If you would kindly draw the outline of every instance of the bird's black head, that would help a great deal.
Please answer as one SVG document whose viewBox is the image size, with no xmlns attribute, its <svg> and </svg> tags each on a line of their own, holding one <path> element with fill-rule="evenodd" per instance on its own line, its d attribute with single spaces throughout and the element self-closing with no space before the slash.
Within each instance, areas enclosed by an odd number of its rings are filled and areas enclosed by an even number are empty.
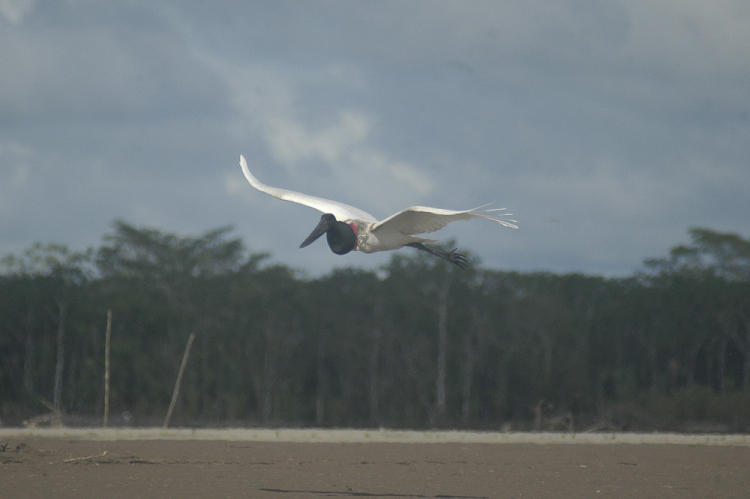
<svg viewBox="0 0 750 499">
<path fill-rule="evenodd" d="M 337 221 L 334 215 L 326 213 L 322 215 L 319 223 L 307 238 L 303 242 L 300 246 L 300 248 L 306 247 L 318 238 L 324 233 L 326 233 L 328 245 L 333 252 L 340 255 L 345 254 L 353 250 L 356 245 L 356 235 L 353 228 L 346 223 Z"/>
</svg>

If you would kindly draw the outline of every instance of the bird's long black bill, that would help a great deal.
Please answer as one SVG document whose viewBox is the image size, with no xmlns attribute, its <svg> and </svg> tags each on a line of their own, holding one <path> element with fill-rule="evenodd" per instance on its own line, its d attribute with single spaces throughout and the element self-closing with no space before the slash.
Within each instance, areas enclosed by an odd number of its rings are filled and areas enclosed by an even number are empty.
<svg viewBox="0 0 750 499">
<path fill-rule="evenodd" d="M 307 238 L 301 243 L 300 248 L 303 248 L 309 245 L 321 236 L 328 231 L 331 225 L 329 221 L 321 217 L 321 221 L 319 223 Z"/>
</svg>

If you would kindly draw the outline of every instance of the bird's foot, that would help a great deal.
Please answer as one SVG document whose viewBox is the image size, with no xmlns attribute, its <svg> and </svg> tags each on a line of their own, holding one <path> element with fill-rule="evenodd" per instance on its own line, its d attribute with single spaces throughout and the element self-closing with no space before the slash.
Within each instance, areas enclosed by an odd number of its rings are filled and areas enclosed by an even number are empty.
<svg viewBox="0 0 750 499">
<path fill-rule="evenodd" d="M 464 254 L 458 252 L 455 248 L 449 251 L 436 247 L 427 246 L 421 243 L 411 243 L 407 245 L 424 251 L 443 259 L 457 266 L 463 270 L 467 269 L 469 266 L 469 262 L 467 258 Z"/>
<path fill-rule="evenodd" d="M 457 252 L 455 248 L 450 251 L 446 253 L 444 259 L 464 270 L 469 267 L 469 262 L 466 256 L 462 253 Z"/>
</svg>

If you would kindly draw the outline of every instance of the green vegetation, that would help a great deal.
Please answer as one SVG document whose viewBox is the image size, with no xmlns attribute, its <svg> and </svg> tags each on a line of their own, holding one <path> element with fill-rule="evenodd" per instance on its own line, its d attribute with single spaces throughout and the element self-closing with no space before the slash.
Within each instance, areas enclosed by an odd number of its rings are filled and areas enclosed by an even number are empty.
<svg viewBox="0 0 750 499">
<path fill-rule="evenodd" d="M 647 260 L 643 271 L 627 278 L 608 279 L 578 274 L 524 273 L 475 268 L 464 272 L 422 252 L 398 251 L 379 273 L 346 267 L 312 280 L 287 267 L 270 263 L 268 254 L 249 253 L 227 227 L 191 238 L 117 222 L 98 248 L 79 253 L 57 245 L 34 245 L 21 255 L 6 256 L 0 264 L 0 414 L 3 424 L 20 424 L 24 420 L 55 408 L 67 424 L 99 424 L 103 413 L 106 310 L 112 309 L 110 424 L 156 425 L 163 419 L 188 335 L 196 334 L 172 422 L 176 425 L 279 425 L 417 428 L 448 427 L 480 429 L 750 431 L 750 240 L 705 229 L 690 230 L 690 244 L 675 247 L 666 258 Z"/>
</svg>

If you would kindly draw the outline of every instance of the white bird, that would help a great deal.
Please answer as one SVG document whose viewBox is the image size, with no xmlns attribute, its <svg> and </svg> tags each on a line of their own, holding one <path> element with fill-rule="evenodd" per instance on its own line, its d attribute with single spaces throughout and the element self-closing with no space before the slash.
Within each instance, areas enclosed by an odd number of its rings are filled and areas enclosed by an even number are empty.
<svg viewBox="0 0 750 499">
<path fill-rule="evenodd" d="M 503 208 L 483 210 L 483 206 L 468 210 L 451 210 L 419 206 L 413 206 L 396 213 L 381 221 L 365 211 L 343 203 L 285 189 L 268 186 L 259 181 L 249 170 L 244 156 L 240 154 L 240 166 L 245 177 L 251 186 L 260 191 L 277 198 L 311 207 L 323 213 L 318 224 L 309 236 L 301 243 L 300 247 L 306 247 L 325 233 L 329 247 L 336 254 L 343 255 L 353 250 L 368 253 L 395 249 L 405 246 L 413 247 L 427 252 L 444 259 L 462 268 L 469 265 L 465 255 L 458 253 L 454 250 L 448 251 L 425 245 L 437 241 L 416 236 L 414 235 L 437 231 L 452 221 L 480 218 L 490 220 L 504 227 L 517 229 L 516 220 L 502 217 L 512 216 Z"/>
</svg>

